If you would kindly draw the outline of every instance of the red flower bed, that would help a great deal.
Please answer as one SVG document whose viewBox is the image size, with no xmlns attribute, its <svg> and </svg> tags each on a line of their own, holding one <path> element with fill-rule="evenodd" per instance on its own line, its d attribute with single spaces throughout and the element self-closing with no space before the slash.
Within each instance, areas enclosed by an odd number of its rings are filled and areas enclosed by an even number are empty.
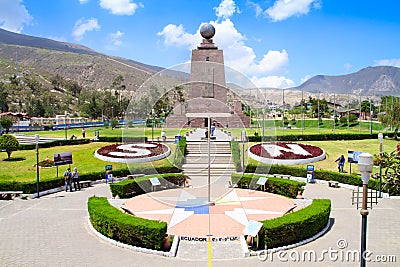
<svg viewBox="0 0 400 267">
<path fill-rule="evenodd" d="M 97 150 L 97 153 L 103 156 L 117 158 L 144 158 L 156 156 L 167 152 L 168 151 L 168 147 L 166 145 L 158 143 L 146 142 L 148 143 L 137 143 L 119 144 L 115 144 L 107 146 L 105 146 Z M 144 155 L 140 153 L 135 152 L 135 148 L 139 150 L 144 150 L 142 149 L 148 150 L 148 154 Z M 124 155 L 114 155 L 109 153 L 111 152 L 117 152 L 124 153 Z M 118 148 L 121 146 L 128 146 L 132 148 L 133 149 L 124 149 Z M 143 145 L 144 144 L 153 145 L 156 147 L 145 147 L 139 145 Z"/>
<path fill-rule="evenodd" d="M 250 152 L 260 157 L 268 158 L 273 159 L 304 159 L 317 157 L 323 154 L 323 150 L 320 148 L 315 146 L 304 144 L 293 143 L 283 142 L 274 142 L 276 143 L 270 142 L 272 143 L 268 143 L 258 144 L 250 147 Z M 276 146 L 284 148 L 279 150 L 280 154 L 274 157 L 262 146 L 264 145 L 271 145 Z M 296 153 L 290 152 L 294 150 L 288 145 L 293 144 L 299 146 L 307 152 L 307 154 Z"/>
</svg>

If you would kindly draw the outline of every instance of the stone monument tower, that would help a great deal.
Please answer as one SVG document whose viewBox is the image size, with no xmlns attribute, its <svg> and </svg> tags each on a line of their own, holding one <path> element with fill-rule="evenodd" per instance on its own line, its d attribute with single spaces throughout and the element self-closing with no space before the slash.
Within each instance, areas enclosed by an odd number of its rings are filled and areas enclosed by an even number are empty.
<svg viewBox="0 0 400 267">
<path fill-rule="evenodd" d="M 208 122 L 208 117 L 211 117 L 211 122 L 224 127 L 228 125 L 233 128 L 240 127 L 248 127 L 250 123 L 250 118 L 246 117 L 239 108 L 229 107 L 227 100 L 227 92 L 225 76 L 223 50 L 221 50 L 214 44 L 212 39 L 215 34 L 215 28 L 210 24 L 203 24 L 200 29 L 200 33 L 203 39 L 200 45 L 196 49 L 192 50 L 191 67 L 189 93 L 185 111 L 183 112 L 177 109 L 171 117 L 167 119 L 167 127 L 206 127 Z"/>
</svg>

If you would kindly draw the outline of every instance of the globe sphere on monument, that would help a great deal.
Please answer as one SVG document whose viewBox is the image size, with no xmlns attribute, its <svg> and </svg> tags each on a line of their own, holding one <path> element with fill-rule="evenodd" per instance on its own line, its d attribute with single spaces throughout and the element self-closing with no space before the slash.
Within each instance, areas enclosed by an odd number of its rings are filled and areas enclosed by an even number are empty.
<svg viewBox="0 0 400 267">
<path fill-rule="evenodd" d="M 214 26 L 208 23 L 206 23 L 201 26 L 200 31 L 201 36 L 206 39 L 211 39 L 215 34 L 215 30 Z"/>
</svg>

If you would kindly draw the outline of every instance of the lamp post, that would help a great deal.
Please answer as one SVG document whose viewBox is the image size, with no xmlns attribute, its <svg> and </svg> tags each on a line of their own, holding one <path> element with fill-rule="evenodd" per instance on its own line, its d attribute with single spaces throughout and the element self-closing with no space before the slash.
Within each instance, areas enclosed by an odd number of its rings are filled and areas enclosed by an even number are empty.
<svg viewBox="0 0 400 267">
<path fill-rule="evenodd" d="M 362 217 L 361 240 L 361 267 L 366 267 L 365 251 L 366 253 L 366 245 L 367 223 L 367 215 L 368 217 L 367 202 L 368 182 L 370 178 L 370 174 L 372 173 L 373 159 L 371 154 L 367 153 L 363 153 L 359 155 L 358 167 L 360 171 L 363 184 L 362 207 L 360 213 Z"/>
<path fill-rule="evenodd" d="M 66 110 L 65 112 L 64 120 L 65 128 L 65 140 L 67 140 L 67 116 L 68 114 Z"/>
<path fill-rule="evenodd" d="M 153 108 L 151 112 L 152 118 L 152 142 L 154 142 L 154 114 L 155 112 Z"/>
<path fill-rule="evenodd" d="M 244 151 L 244 145 L 247 139 L 246 132 L 246 130 L 242 130 L 241 134 L 242 148 L 242 171 L 243 175 L 245 171 L 245 166 Z"/>
<path fill-rule="evenodd" d="M 370 100 L 370 133 L 372 136 L 372 115 L 373 117 L 372 104 L 373 100 L 371 98 Z"/>
<path fill-rule="evenodd" d="M 381 199 L 382 195 L 382 167 L 382 163 L 380 163 L 379 166 L 380 170 L 379 183 L 379 196 Z M 378 134 L 378 139 L 380 144 L 379 149 L 380 153 L 379 151 L 380 158 L 382 158 L 383 148 L 383 134 L 381 133 Z"/>
<path fill-rule="evenodd" d="M 38 166 L 39 160 L 39 134 L 35 134 L 36 153 L 36 170 L 37 186 L 37 195 L 38 199 L 40 197 L 39 192 L 39 164 Z"/>
<path fill-rule="evenodd" d="M 264 138 L 264 134 L 265 120 L 265 107 L 263 107 L 262 113 L 263 117 L 262 124 L 262 133 L 261 142 L 263 142 Z"/>
</svg>

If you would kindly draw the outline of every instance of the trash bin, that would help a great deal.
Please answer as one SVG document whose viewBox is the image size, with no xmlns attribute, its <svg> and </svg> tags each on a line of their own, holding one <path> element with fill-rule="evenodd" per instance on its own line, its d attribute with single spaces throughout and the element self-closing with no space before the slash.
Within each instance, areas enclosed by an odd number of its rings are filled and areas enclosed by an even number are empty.
<svg viewBox="0 0 400 267">
<path fill-rule="evenodd" d="M 307 178 L 307 182 L 310 183 L 315 183 L 314 176 L 314 165 L 310 164 L 311 165 L 307 165 L 307 174 L 306 172 Z"/>
<path fill-rule="evenodd" d="M 176 144 L 180 141 L 181 137 L 181 135 L 176 135 L 174 141 L 175 145 Z"/>
</svg>

